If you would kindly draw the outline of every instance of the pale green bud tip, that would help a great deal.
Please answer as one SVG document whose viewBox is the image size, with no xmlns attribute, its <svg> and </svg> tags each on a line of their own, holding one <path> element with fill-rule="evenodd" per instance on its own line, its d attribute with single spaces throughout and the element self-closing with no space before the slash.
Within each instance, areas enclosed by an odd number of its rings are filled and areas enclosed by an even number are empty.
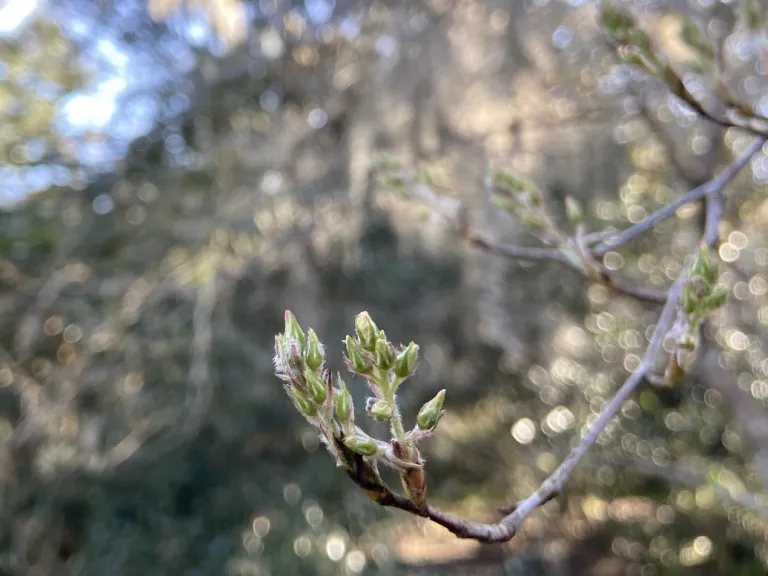
<svg viewBox="0 0 768 576">
<path fill-rule="evenodd" d="M 353 451 L 363 456 L 373 456 L 377 454 L 378 448 L 374 440 L 368 437 L 360 435 L 355 435 L 351 436 L 344 437 L 344 444 Z"/>
<path fill-rule="evenodd" d="M 305 352 L 305 357 L 307 365 L 312 369 L 316 369 L 321 366 L 324 360 L 324 354 L 323 347 L 318 338 L 314 330 L 310 328 L 307 334 L 307 346 Z"/>
<path fill-rule="evenodd" d="M 345 385 L 344 381 L 339 377 L 337 381 L 338 387 L 334 393 L 334 404 L 336 417 L 341 423 L 346 422 L 352 412 L 352 398 Z"/>
<path fill-rule="evenodd" d="M 422 430 L 432 430 L 437 424 L 442 414 L 442 408 L 444 401 L 446 391 L 443 389 L 430 401 L 423 405 L 417 416 L 417 425 Z"/>
<path fill-rule="evenodd" d="M 285 319 L 285 335 L 299 341 L 302 346 L 305 346 L 306 338 L 294 314 L 290 310 L 286 310 L 284 315 Z"/>
<path fill-rule="evenodd" d="M 365 349 L 369 351 L 373 351 L 378 333 L 378 329 L 373 321 L 367 311 L 363 311 L 356 316 L 355 321 L 355 330 L 361 345 Z"/>
<path fill-rule="evenodd" d="M 407 347 L 402 350 L 396 357 L 394 369 L 396 376 L 402 378 L 406 378 L 412 375 L 415 371 L 416 365 L 418 360 L 419 346 L 413 342 L 410 342 Z"/>
<path fill-rule="evenodd" d="M 347 358 L 349 366 L 353 371 L 362 374 L 368 373 L 372 367 L 371 363 L 364 351 L 360 346 L 351 336 L 347 336 L 345 342 L 347 349 Z"/>
<path fill-rule="evenodd" d="M 393 410 L 391 405 L 387 402 L 383 400 L 378 400 L 371 406 L 369 411 L 370 415 L 374 420 L 379 421 L 388 421 L 392 418 L 393 414 Z"/>
<path fill-rule="evenodd" d="M 729 292 L 728 288 L 724 287 L 720 287 L 713 292 L 708 297 L 706 301 L 707 306 L 712 310 L 718 309 L 724 305 L 726 301 Z"/>
<path fill-rule="evenodd" d="M 325 401 L 327 397 L 327 387 L 322 377 L 312 370 L 306 370 L 305 377 L 307 381 L 307 385 L 311 399 L 316 405 L 322 405 Z"/>
<path fill-rule="evenodd" d="M 570 223 L 575 226 L 580 225 L 583 221 L 583 212 L 581 207 L 577 200 L 570 196 L 565 197 L 565 203 L 566 215 Z"/>
<path fill-rule="evenodd" d="M 391 345 L 385 340 L 381 339 L 376 341 L 375 346 L 375 355 L 376 365 L 383 370 L 388 370 L 392 368 L 395 362 L 395 357 L 394 350 Z"/>
<path fill-rule="evenodd" d="M 317 408 L 304 396 L 295 388 L 291 387 L 290 392 L 297 408 L 304 416 L 310 417 L 317 414 Z"/>
</svg>

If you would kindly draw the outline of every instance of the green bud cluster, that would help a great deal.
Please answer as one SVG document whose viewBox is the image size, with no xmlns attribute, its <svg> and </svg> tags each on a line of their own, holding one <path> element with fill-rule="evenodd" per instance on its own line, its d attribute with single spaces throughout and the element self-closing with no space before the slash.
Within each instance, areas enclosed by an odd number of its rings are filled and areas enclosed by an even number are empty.
<svg viewBox="0 0 768 576">
<path fill-rule="evenodd" d="M 728 295 L 728 288 L 717 285 L 719 277 L 719 269 L 707 246 L 703 244 L 692 262 L 687 280 L 683 286 L 680 301 L 682 314 L 678 319 L 672 332 L 675 336 L 674 348 L 670 356 L 663 380 L 664 385 L 672 387 L 680 384 L 696 356 L 699 338 L 699 327 L 706 316 L 724 305 Z"/>
<path fill-rule="evenodd" d="M 525 180 L 510 172 L 496 168 L 491 168 L 488 174 L 488 180 L 489 186 L 492 191 L 491 202 L 497 206 L 513 215 L 525 224 L 532 232 L 545 236 L 550 235 L 554 227 L 551 219 L 545 208 L 543 196 L 541 192 L 532 182 Z"/>
<path fill-rule="evenodd" d="M 708 314 L 724 305 L 728 295 L 728 289 L 724 286 L 718 286 L 719 272 L 718 266 L 713 259 L 707 246 L 703 246 L 695 257 L 690 270 L 690 274 L 683 288 L 681 299 L 681 305 L 691 324 L 695 325 Z"/>
<path fill-rule="evenodd" d="M 344 381 L 337 376 L 335 384 L 326 366 L 324 348 L 313 329 L 308 329 L 305 333 L 292 313 L 286 310 L 284 332 L 275 336 L 275 374 L 281 379 L 296 408 L 320 433 L 321 438 L 339 465 L 345 466 L 351 473 L 360 472 L 359 456 L 381 462 L 398 471 L 409 498 L 421 508 L 426 504 L 426 482 L 417 442 L 431 435 L 443 414 L 445 390 L 441 390 L 433 399 L 424 404 L 418 413 L 414 428 L 406 433 L 397 403 L 396 392 L 401 384 L 415 373 L 418 364 L 419 346 L 413 342 L 396 348 L 366 311 L 355 316 L 354 335 L 349 335 L 343 340 L 346 349 L 345 362 L 351 372 L 364 378 L 373 394 L 366 405 L 367 414 L 375 421 L 389 423 L 392 437 L 388 443 L 371 437 L 355 425 L 353 399 Z M 379 481 L 375 465 L 367 465 L 366 473 L 373 477 L 374 484 Z"/>
</svg>

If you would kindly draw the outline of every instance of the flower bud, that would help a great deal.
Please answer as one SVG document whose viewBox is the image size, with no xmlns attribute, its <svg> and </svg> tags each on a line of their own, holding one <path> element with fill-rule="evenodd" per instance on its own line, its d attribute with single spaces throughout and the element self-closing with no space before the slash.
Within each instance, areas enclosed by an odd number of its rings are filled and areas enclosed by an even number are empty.
<svg viewBox="0 0 768 576">
<path fill-rule="evenodd" d="M 327 397 L 327 389 L 325 381 L 313 370 L 307 369 L 305 373 L 305 377 L 307 382 L 307 386 L 311 400 L 317 405 L 322 405 L 325 401 Z"/>
<path fill-rule="evenodd" d="M 583 222 L 583 212 L 579 202 L 570 196 L 566 196 L 565 201 L 566 216 L 573 227 L 580 226 Z"/>
<path fill-rule="evenodd" d="M 395 361 L 394 368 L 395 375 L 401 378 L 406 378 L 412 375 L 415 371 L 416 365 L 418 358 L 419 346 L 413 342 L 410 342 L 407 347 L 402 350 L 397 356 Z"/>
<path fill-rule="evenodd" d="M 378 333 L 378 329 L 366 310 L 356 316 L 355 321 L 355 330 L 361 345 L 364 349 L 371 352 L 374 350 Z"/>
<path fill-rule="evenodd" d="M 725 287 L 720 287 L 714 291 L 707 297 L 706 302 L 707 307 L 711 310 L 715 310 L 721 307 L 725 304 L 728 294 L 729 290 Z"/>
<path fill-rule="evenodd" d="M 349 366 L 354 372 L 361 374 L 366 374 L 370 372 L 372 365 L 370 360 L 364 351 L 360 346 L 351 336 L 347 336 L 345 342 L 347 349 L 347 358 Z"/>
<path fill-rule="evenodd" d="M 374 440 L 369 437 L 361 435 L 346 436 L 343 441 L 346 446 L 353 451 L 363 456 L 373 456 L 377 454 L 378 448 Z"/>
<path fill-rule="evenodd" d="M 393 415 L 393 410 L 391 404 L 383 400 L 378 400 L 371 405 L 368 411 L 371 417 L 375 420 L 380 422 L 389 421 Z"/>
<path fill-rule="evenodd" d="M 682 305 L 683 311 L 687 314 L 693 313 L 696 307 L 696 298 L 691 285 L 685 284 L 683 288 L 682 301 Z"/>
<path fill-rule="evenodd" d="M 394 350 L 390 343 L 383 339 L 378 339 L 375 344 L 375 351 L 374 356 L 377 367 L 383 370 L 389 370 L 394 366 L 395 358 Z"/>
<path fill-rule="evenodd" d="M 317 407 L 297 389 L 291 386 L 290 391 L 291 395 L 297 408 L 304 416 L 311 417 L 317 415 Z"/>
<path fill-rule="evenodd" d="M 284 315 L 285 319 L 285 329 L 284 334 L 288 337 L 296 340 L 300 343 L 302 347 L 305 345 L 306 339 L 305 335 L 300 326 L 294 314 L 290 311 L 286 310 Z"/>
<path fill-rule="evenodd" d="M 334 400 L 335 412 L 337 419 L 344 424 L 352 413 L 353 407 L 353 402 L 350 394 L 343 380 L 338 376 L 337 381 L 338 388 L 334 392 Z"/>
<path fill-rule="evenodd" d="M 430 430 L 434 429 L 443 413 L 442 408 L 446 391 L 443 389 L 431 400 L 424 404 L 417 415 L 417 425 L 422 430 Z"/>
<path fill-rule="evenodd" d="M 323 348 L 314 330 L 310 328 L 307 334 L 307 345 L 304 353 L 306 362 L 309 367 L 314 370 L 321 366 L 324 360 L 324 353 Z"/>
</svg>

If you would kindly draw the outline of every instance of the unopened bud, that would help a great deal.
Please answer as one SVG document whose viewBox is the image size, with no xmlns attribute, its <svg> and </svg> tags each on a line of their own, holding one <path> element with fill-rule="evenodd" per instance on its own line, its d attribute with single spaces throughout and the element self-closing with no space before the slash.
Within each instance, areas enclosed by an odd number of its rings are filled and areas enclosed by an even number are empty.
<svg viewBox="0 0 768 576">
<path fill-rule="evenodd" d="M 418 359 L 419 346 L 413 342 L 410 342 L 407 347 L 402 350 L 397 356 L 395 360 L 394 369 L 395 375 L 401 378 L 406 378 L 410 376 L 414 373 Z"/>
<path fill-rule="evenodd" d="M 565 201 L 566 216 L 573 227 L 580 226 L 583 222 L 583 211 L 578 201 L 570 196 L 566 196 Z"/>
<path fill-rule="evenodd" d="M 682 301 L 682 305 L 683 311 L 687 314 L 693 313 L 696 307 L 696 298 L 691 285 L 686 283 L 683 288 Z"/>
<path fill-rule="evenodd" d="M 286 310 L 284 315 L 285 319 L 285 330 L 284 332 L 287 337 L 297 340 L 303 348 L 306 342 L 306 338 L 294 314 L 290 311 Z"/>
<path fill-rule="evenodd" d="M 685 372 L 678 363 L 676 355 L 673 352 L 670 356 L 663 378 L 663 385 L 667 387 L 676 387 L 682 382 L 685 376 Z"/>
<path fill-rule="evenodd" d="M 305 373 L 309 395 L 312 401 L 317 405 L 322 405 L 325 401 L 327 397 L 327 387 L 325 382 L 314 370 L 307 370 Z"/>
<path fill-rule="evenodd" d="M 360 435 L 352 435 L 344 438 L 344 444 L 353 451 L 363 456 L 373 456 L 378 453 L 378 448 L 374 440 L 368 437 Z"/>
<path fill-rule="evenodd" d="M 342 423 L 346 422 L 352 413 L 353 407 L 353 402 L 350 394 L 343 380 L 339 377 L 337 380 L 338 387 L 334 392 L 334 403 L 336 418 Z"/>
<path fill-rule="evenodd" d="M 446 391 L 443 389 L 431 400 L 424 404 L 417 415 L 417 425 L 422 430 L 430 430 L 434 429 L 443 413 L 442 408 Z"/>
<path fill-rule="evenodd" d="M 706 302 L 707 307 L 711 310 L 715 310 L 723 306 L 726 302 L 729 290 L 725 287 L 720 287 L 713 292 L 707 297 Z"/>
<path fill-rule="evenodd" d="M 314 330 L 310 328 L 307 334 L 307 343 L 305 351 L 305 356 L 306 364 L 313 370 L 321 366 L 324 360 L 324 353 L 322 345 Z"/>
<path fill-rule="evenodd" d="M 297 408 L 304 416 L 311 417 L 317 415 L 317 407 L 309 401 L 309 399 L 303 395 L 300 391 L 291 386 L 290 391 L 291 395 Z"/>
<path fill-rule="evenodd" d="M 370 360 L 362 348 L 351 336 L 347 336 L 345 340 L 347 351 L 347 358 L 349 366 L 354 372 L 361 374 L 366 374 L 371 371 L 372 365 Z"/>
<path fill-rule="evenodd" d="M 361 345 L 364 349 L 371 352 L 374 350 L 378 332 L 377 328 L 367 311 L 363 311 L 356 316 L 355 321 L 355 330 Z"/>
<path fill-rule="evenodd" d="M 379 400 L 370 405 L 369 412 L 370 416 L 375 420 L 380 422 L 389 421 L 393 415 L 393 410 L 391 405 L 387 402 L 383 400 Z"/>
<path fill-rule="evenodd" d="M 375 344 L 375 351 L 374 356 L 377 367 L 383 370 L 389 370 L 394 366 L 395 358 L 394 350 L 389 342 L 383 339 L 378 339 Z"/>
</svg>

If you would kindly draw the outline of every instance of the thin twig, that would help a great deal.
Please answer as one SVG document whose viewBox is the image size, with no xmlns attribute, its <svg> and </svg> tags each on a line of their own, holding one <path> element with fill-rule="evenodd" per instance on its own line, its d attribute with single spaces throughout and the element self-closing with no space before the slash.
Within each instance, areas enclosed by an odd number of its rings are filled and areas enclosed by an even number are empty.
<svg viewBox="0 0 768 576">
<path fill-rule="evenodd" d="M 581 274 L 585 274 L 584 269 L 577 266 L 565 256 L 561 250 L 552 248 L 530 247 L 523 247 L 506 243 L 493 241 L 488 238 L 473 231 L 468 231 L 465 235 L 469 243 L 490 253 L 532 262 L 539 262 L 554 261 L 567 265 Z M 599 271 L 604 278 L 603 284 L 614 291 L 631 296 L 638 300 L 655 303 L 665 303 L 667 296 L 666 291 L 632 285 L 629 281 L 609 272 L 603 267 L 599 265 Z"/>
<path fill-rule="evenodd" d="M 604 255 L 608 252 L 615 249 L 650 229 L 657 223 L 673 215 L 681 206 L 701 199 L 715 191 L 719 191 L 735 177 L 738 173 L 761 148 L 766 141 L 766 137 L 759 137 L 750 145 L 743 154 L 726 167 L 717 177 L 699 186 L 672 203 L 658 210 L 640 222 L 616 235 L 594 248 L 593 253 L 599 257 Z"/>
</svg>

